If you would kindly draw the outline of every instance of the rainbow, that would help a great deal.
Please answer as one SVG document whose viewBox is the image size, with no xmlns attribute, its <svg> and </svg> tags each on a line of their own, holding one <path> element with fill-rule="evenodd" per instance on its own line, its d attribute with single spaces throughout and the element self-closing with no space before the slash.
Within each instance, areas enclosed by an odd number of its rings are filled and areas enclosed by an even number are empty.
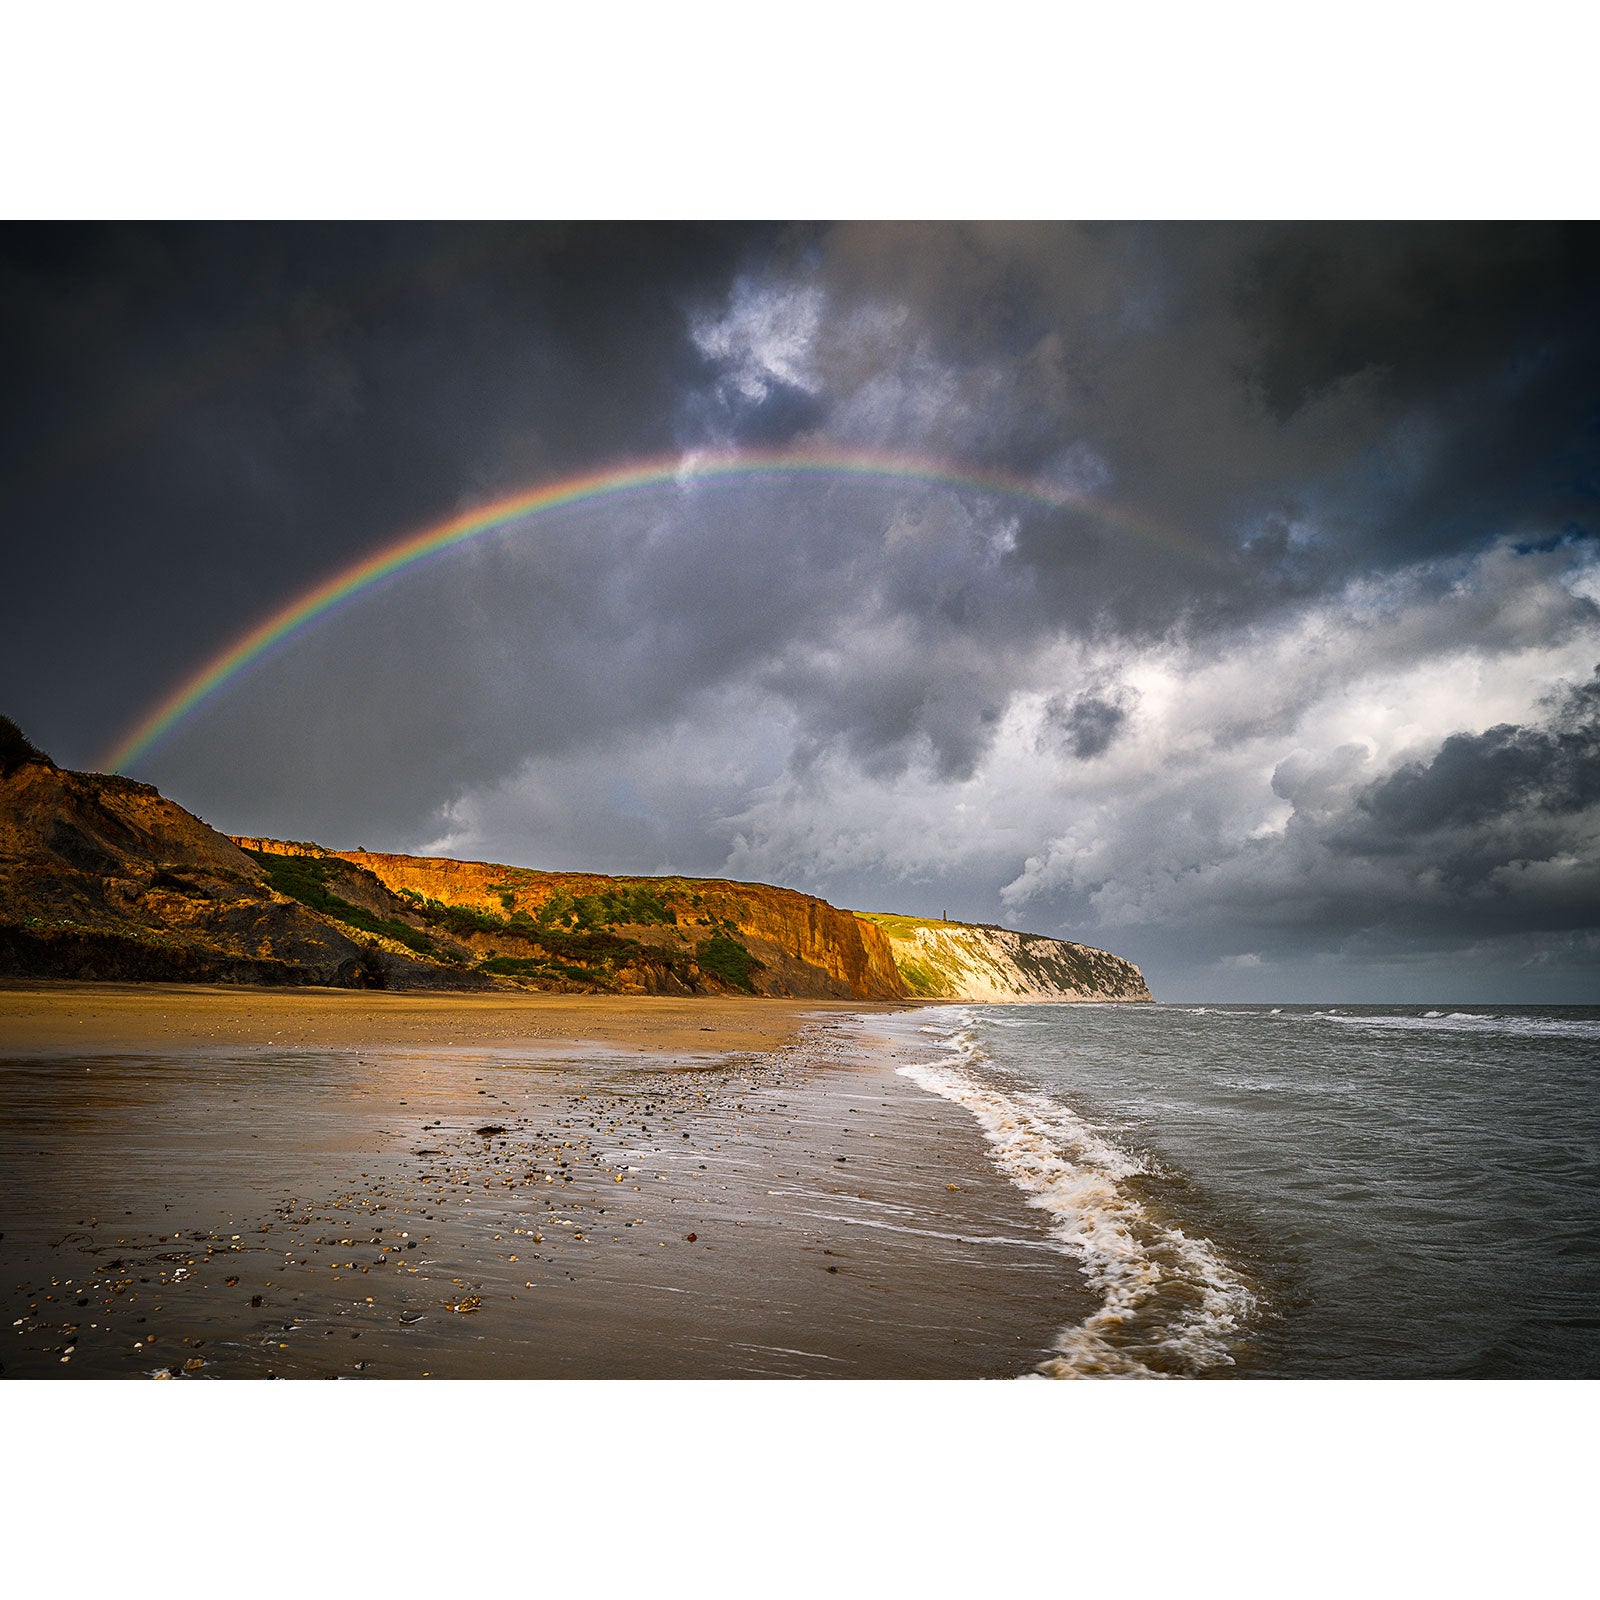
<svg viewBox="0 0 1600 1600">
<path fill-rule="evenodd" d="M 662 457 L 564 479 L 510 494 L 398 539 L 333 574 L 263 619 L 179 684 L 135 725 L 104 759 L 103 770 L 118 771 L 140 759 L 175 726 L 252 665 L 370 587 L 457 546 L 511 524 L 586 502 L 636 491 L 697 482 L 798 475 L 915 482 L 1019 499 L 1053 507 L 1083 510 L 1098 520 L 1192 558 L 1209 559 L 1196 542 L 1074 491 L 996 471 L 969 469 L 931 458 L 831 449 L 806 451 L 747 451 Z"/>
</svg>

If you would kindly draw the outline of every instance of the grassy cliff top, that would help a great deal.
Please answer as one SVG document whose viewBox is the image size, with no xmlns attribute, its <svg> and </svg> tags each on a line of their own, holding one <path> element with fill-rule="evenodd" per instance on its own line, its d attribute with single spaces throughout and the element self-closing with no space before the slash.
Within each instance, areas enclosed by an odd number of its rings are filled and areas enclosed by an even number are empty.
<svg viewBox="0 0 1600 1600">
<path fill-rule="evenodd" d="M 959 929 L 975 925 L 937 919 L 889 913 L 855 912 L 856 916 L 882 928 L 892 935 L 906 936 L 922 928 Z"/>
</svg>

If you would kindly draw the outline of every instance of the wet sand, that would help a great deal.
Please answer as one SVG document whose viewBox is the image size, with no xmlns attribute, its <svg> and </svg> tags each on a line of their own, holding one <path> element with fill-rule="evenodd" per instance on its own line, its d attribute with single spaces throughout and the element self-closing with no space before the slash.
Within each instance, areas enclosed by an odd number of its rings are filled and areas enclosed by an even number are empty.
<svg viewBox="0 0 1600 1600">
<path fill-rule="evenodd" d="M 827 1010 L 859 1013 L 895 1007 L 852 1001 L 527 994 L 453 995 L 308 988 L 274 989 L 172 984 L 59 983 L 37 984 L 0 980 L 0 1050 L 191 1048 L 223 1044 L 340 1047 L 503 1045 L 548 1040 L 664 1050 L 765 1050 L 791 1039 L 801 1018 Z"/>
<path fill-rule="evenodd" d="M 1004 1377 L 1025 1374 L 1050 1355 L 1056 1331 L 1092 1305 L 1024 1198 L 992 1169 L 971 1118 L 905 1080 L 862 1003 L 468 998 L 50 984 L 0 990 L 0 1282 L 5 1377 Z"/>
</svg>

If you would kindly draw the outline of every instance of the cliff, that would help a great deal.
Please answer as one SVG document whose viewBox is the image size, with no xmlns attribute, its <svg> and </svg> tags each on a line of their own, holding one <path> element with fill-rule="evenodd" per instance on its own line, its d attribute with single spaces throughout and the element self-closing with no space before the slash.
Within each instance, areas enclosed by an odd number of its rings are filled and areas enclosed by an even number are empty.
<svg viewBox="0 0 1600 1600">
<path fill-rule="evenodd" d="M 1124 959 L 1089 946 L 988 926 L 975 926 L 886 914 L 860 914 L 886 934 L 899 971 L 910 994 L 920 997 L 961 999 L 987 1003 L 1018 1003 L 1044 1001 L 1149 1001 L 1152 997 L 1138 968 Z"/>
<path fill-rule="evenodd" d="M 487 987 L 487 981 L 468 971 L 447 974 L 387 939 L 365 936 L 275 890 L 257 861 L 151 786 L 118 776 L 64 771 L 22 739 L 14 724 L 0 717 L 0 974 L 90 979 L 305 984 L 352 987 Z"/>
<path fill-rule="evenodd" d="M 624 991 L 690 993 L 704 989 L 811 998 L 901 999 L 908 993 L 896 967 L 889 940 L 878 927 L 811 895 L 766 885 L 673 877 L 634 878 L 536 870 L 479 862 L 356 851 L 330 851 L 313 844 L 241 836 L 236 843 L 263 856 L 345 863 L 370 875 L 424 916 L 448 925 L 451 916 L 495 971 L 531 978 L 583 982 L 577 971 L 587 967 L 593 984 Z"/>
<path fill-rule="evenodd" d="M 479 949 L 540 957 L 587 933 L 622 937 L 637 944 L 656 970 L 644 970 L 638 957 L 596 977 L 616 988 L 690 993 L 706 975 L 682 967 L 710 936 L 732 940 L 753 959 L 741 983 L 735 969 L 724 986 L 759 994 L 868 999 L 925 998 L 990 1002 L 1148 1000 L 1151 996 L 1136 965 L 1088 946 L 1008 930 L 889 915 L 851 913 L 797 891 L 764 885 L 681 878 L 615 878 L 594 874 L 547 872 L 479 862 L 356 851 L 333 851 L 308 843 L 241 837 L 236 843 L 267 855 L 337 861 L 368 874 L 414 905 L 454 908 L 480 919 Z"/>
</svg>

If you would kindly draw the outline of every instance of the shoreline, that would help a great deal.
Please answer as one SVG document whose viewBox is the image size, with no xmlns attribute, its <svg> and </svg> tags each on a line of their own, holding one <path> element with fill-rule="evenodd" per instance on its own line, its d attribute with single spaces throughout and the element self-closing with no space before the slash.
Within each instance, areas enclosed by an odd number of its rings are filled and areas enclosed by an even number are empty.
<svg viewBox="0 0 1600 1600">
<path fill-rule="evenodd" d="M 913 1007 L 858 1002 L 459 997 L 98 985 L 0 987 L 0 1172 L 8 1221 L 0 1252 L 0 1290 L 13 1331 L 4 1349 L 5 1376 L 356 1377 L 998 1377 L 1026 1375 L 1051 1356 L 1057 1331 L 1091 1303 L 1023 1195 L 994 1168 L 971 1116 L 903 1078 L 872 1017 Z"/>
</svg>

